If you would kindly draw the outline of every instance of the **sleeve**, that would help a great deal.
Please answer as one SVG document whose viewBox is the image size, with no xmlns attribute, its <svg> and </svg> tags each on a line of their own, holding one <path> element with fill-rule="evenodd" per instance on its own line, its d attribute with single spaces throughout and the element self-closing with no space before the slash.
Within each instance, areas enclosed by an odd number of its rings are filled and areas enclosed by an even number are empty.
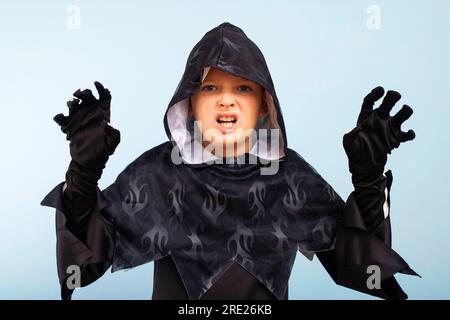
<svg viewBox="0 0 450 320">
<path fill-rule="evenodd" d="M 386 200 L 389 209 L 390 203 L 389 193 L 392 182 L 392 173 L 388 171 L 385 177 L 378 186 L 378 193 L 382 196 L 376 196 L 377 191 L 372 189 L 363 196 L 356 191 L 352 192 L 343 206 L 342 218 L 337 229 L 336 239 L 334 249 L 326 251 L 316 252 L 320 261 L 335 282 L 339 285 L 385 299 L 408 299 L 407 295 L 401 288 L 394 276 L 397 273 L 420 276 L 412 270 L 402 257 L 391 248 L 391 231 L 390 216 L 385 214 Z M 360 200 L 365 196 L 366 200 Z"/>
<path fill-rule="evenodd" d="M 104 208 L 119 195 L 117 182 L 107 188 L 107 193 L 100 191 L 97 186 L 96 197 L 82 212 L 74 212 L 83 205 L 74 206 L 72 201 L 67 201 L 66 197 L 63 191 L 64 182 L 62 182 L 46 195 L 40 205 L 48 206 L 56 209 L 56 236 L 57 240 L 56 251 L 58 276 L 61 287 L 61 298 L 64 300 L 70 300 L 74 289 L 71 280 L 74 268 L 78 269 L 80 277 L 77 283 L 82 287 L 90 284 L 102 276 L 111 266 L 115 243 L 115 232 L 113 223 L 107 219 L 103 213 Z M 83 221 L 79 221 L 76 226 L 69 223 L 74 216 L 83 217 Z"/>
</svg>

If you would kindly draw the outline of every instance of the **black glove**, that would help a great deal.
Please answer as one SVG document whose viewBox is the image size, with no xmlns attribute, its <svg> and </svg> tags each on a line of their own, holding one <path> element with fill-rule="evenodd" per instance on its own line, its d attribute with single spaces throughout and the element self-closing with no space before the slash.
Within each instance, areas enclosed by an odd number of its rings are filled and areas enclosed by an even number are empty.
<svg viewBox="0 0 450 320">
<path fill-rule="evenodd" d="M 399 101 L 402 95 L 395 91 L 388 91 L 380 107 L 373 110 L 374 103 L 384 95 L 384 89 L 381 87 L 377 87 L 370 92 L 365 98 L 357 122 L 357 126 L 350 132 L 344 135 L 343 142 L 345 150 L 349 160 L 349 168 L 352 175 L 352 181 L 355 186 L 361 183 L 366 184 L 378 179 L 383 173 L 387 159 L 387 155 L 402 142 L 408 141 L 415 138 L 415 134 L 413 130 L 406 132 L 401 132 L 401 124 L 411 116 L 413 111 L 409 106 L 404 105 L 398 113 L 391 117 L 389 114 L 395 103 Z"/>
<path fill-rule="evenodd" d="M 376 87 L 365 98 L 357 122 L 357 126 L 343 137 L 343 145 L 349 161 L 349 169 L 352 175 L 352 181 L 355 188 L 355 196 L 358 203 L 361 207 L 361 211 L 365 213 L 366 223 L 373 226 L 382 219 L 380 215 L 384 201 L 384 189 L 387 183 L 383 175 L 384 168 L 387 160 L 387 155 L 395 148 L 399 147 L 400 143 L 414 139 L 416 135 L 412 129 L 407 132 L 401 131 L 401 125 L 412 115 L 413 111 L 409 106 L 405 105 L 392 118 L 389 113 L 402 96 L 396 91 L 388 91 L 380 106 L 373 110 L 374 103 L 384 95 L 383 87 Z"/>
<path fill-rule="evenodd" d="M 65 116 L 62 114 L 55 115 L 54 119 L 61 127 L 70 142 L 70 152 L 72 160 L 66 173 L 66 187 L 64 194 L 71 208 L 72 217 L 67 217 L 68 227 L 76 225 L 83 217 L 77 216 L 77 213 L 85 212 L 95 198 L 97 185 L 109 156 L 113 154 L 117 146 L 120 142 L 120 132 L 109 125 L 110 117 L 110 109 L 111 95 L 108 89 L 105 89 L 101 83 L 95 81 L 95 85 L 99 94 L 99 99 L 95 99 L 90 89 L 82 90 L 77 90 L 73 95 L 77 98 L 68 101 L 69 115 Z"/>
</svg>

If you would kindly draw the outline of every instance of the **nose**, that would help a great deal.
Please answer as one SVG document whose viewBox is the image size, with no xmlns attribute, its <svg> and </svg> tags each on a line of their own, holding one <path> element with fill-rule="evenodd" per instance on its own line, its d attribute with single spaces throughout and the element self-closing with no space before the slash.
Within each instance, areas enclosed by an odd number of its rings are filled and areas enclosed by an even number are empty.
<svg viewBox="0 0 450 320">
<path fill-rule="evenodd" d="M 230 107 L 234 107 L 235 105 L 235 100 L 233 94 L 227 93 L 223 93 L 220 98 L 219 101 L 219 105 L 221 108 Z"/>
</svg>

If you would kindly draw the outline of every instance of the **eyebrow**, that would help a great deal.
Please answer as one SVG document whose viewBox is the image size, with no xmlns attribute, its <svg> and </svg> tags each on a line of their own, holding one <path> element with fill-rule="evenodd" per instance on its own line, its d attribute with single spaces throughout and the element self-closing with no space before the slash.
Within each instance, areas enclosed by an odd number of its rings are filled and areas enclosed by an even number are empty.
<svg viewBox="0 0 450 320">
<path fill-rule="evenodd" d="M 236 82 L 240 84 L 240 85 L 244 84 L 247 85 L 251 85 L 258 86 L 258 84 L 250 80 L 245 79 L 241 79 Z M 205 80 L 201 83 L 202 85 L 205 84 L 218 82 L 220 80 L 216 80 L 212 79 L 214 80 Z"/>
</svg>

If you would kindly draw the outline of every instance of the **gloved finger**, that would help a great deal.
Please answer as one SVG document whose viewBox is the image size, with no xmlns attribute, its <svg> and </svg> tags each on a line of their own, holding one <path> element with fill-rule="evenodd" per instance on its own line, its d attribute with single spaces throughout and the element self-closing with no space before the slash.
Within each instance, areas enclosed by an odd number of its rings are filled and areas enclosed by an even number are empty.
<svg viewBox="0 0 450 320">
<path fill-rule="evenodd" d="M 373 109 L 374 103 L 381 98 L 384 94 L 384 88 L 380 86 L 379 86 L 375 88 L 364 98 L 360 113 L 357 121 L 357 125 L 358 125 L 362 122 L 369 116 Z"/>
<path fill-rule="evenodd" d="M 109 102 L 111 101 L 111 95 L 109 90 L 103 86 L 100 82 L 96 81 L 95 80 L 94 84 L 99 94 L 99 99 L 100 101 Z"/>
<path fill-rule="evenodd" d="M 80 103 L 80 99 L 75 98 L 71 98 L 73 99 L 67 101 L 67 103 L 66 103 L 69 109 L 69 114 L 72 114 L 76 109 L 79 105 Z"/>
<path fill-rule="evenodd" d="M 92 93 L 93 92 L 89 89 L 87 89 L 81 90 L 83 89 L 79 89 L 73 93 L 74 96 L 82 100 L 81 104 L 84 105 L 88 105 L 96 101 L 96 99 Z"/>
<path fill-rule="evenodd" d="M 352 145 L 357 135 L 360 130 L 359 128 L 356 128 L 351 131 L 347 133 L 343 136 L 343 142 L 344 150 L 346 150 L 346 152 L 350 151 Z"/>
<path fill-rule="evenodd" d="M 106 135 L 117 135 L 119 131 L 119 130 L 115 128 L 109 123 L 105 120 L 103 120 L 102 123 L 104 127 Z"/>
<path fill-rule="evenodd" d="M 397 91 L 389 90 L 384 98 L 382 103 L 378 109 L 378 111 L 382 117 L 387 117 L 394 106 L 401 98 L 401 94 Z"/>
<path fill-rule="evenodd" d="M 413 114 L 413 110 L 410 106 L 406 105 L 404 105 L 392 118 L 392 124 L 395 126 L 399 128 L 403 122 L 407 120 Z"/>
<path fill-rule="evenodd" d="M 66 125 L 67 121 L 67 117 L 65 116 L 61 113 L 58 114 L 53 117 L 53 119 L 59 126 L 63 126 Z"/>
<path fill-rule="evenodd" d="M 120 142 L 120 131 L 114 128 L 108 124 L 105 124 L 105 132 L 106 134 L 105 139 L 105 143 L 108 149 L 109 156 L 113 154 L 117 146 Z"/>
<path fill-rule="evenodd" d="M 400 142 L 404 142 L 412 140 L 416 137 L 415 132 L 412 130 L 407 131 L 409 132 L 401 132 L 400 135 Z"/>
</svg>

